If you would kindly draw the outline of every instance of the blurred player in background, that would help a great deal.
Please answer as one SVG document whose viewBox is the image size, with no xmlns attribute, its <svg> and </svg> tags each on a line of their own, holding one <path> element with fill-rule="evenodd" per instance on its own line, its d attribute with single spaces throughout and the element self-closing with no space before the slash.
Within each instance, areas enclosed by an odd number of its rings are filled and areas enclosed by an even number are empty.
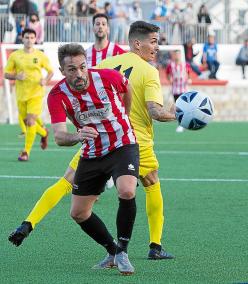
<svg viewBox="0 0 248 284">
<path fill-rule="evenodd" d="M 190 65 L 182 60 L 182 55 L 180 50 L 176 50 L 171 53 L 171 60 L 169 64 L 167 65 L 166 70 L 166 74 L 171 84 L 172 88 L 172 93 L 175 103 L 177 99 L 182 93 L 183 93 L 187 91 L 187 85 L 192 81 L 189 77 L 190 71 Z M 185 131 L 183 127 L 179 125 L 176 129 L 176 132 L 181 132 Z"/>
<path fill-rule="evenodd" d="M 102 60 L 125 52 L 122 48 L 115 43 L 111 42 L 108 40 L 109 32 L 109 20 L 107 15 L 102 13 L 98 13 L 93 16 L 93 30 L 95 38 L 95 40 L 94 44 L 87 49 L 86 50 L 87 65 L 89 69 L 90 68 L 99 64 Z"/>
<path fill-rule="evenodd" d="M 43 150 L 47 148 L 48 138 L 48 131 L 46 129 L 36 122 L 38 117 L 41 117 L 43 98 L 45 90 L 44 86 L 49 82 L 53 75 L 53 72 L 47 57 L 42 51 L 38 50 L 33 47 L 36 40 L 36 34 L 34 30 L 26 28 L 22 33 L 23 42 L 24 48 L 13 52 L 8 59 L 7 64 L 4 70 L 4 78 L 15 81 L 17 105 L 19 114 L 19 121 L 24 121 L 26 126 L 25 145 L 18 158 L 19 161 L 28 161 L 33 144 L 37 133 L 41 136 L 41 140 L 40 145 Z M 42 78 L 42 69 L 46 69 L 47 73 L 46 78 Z"/>
<path fill-rule="evenodd" d="M 130 114 L 130 118 L 140 147 L 140 178 L 146 193 L 146 210 L 148 219 L 150 236 L 150 248 L 148 258 L 153 260 L 164 259 L 170 259 L 174 257 L 162 248 L 161 241 L 164 221 L 163 210 L 163 201 L 160 184 L 158 176 L 158 169 L 159 165 L 153 149 L 153 119 L 161 122 L 174 121 L 175 117 L 174 109 L 168 112 L 163 107 L 163 99 L 158 71 L 149 62 L 154 61 L 158 50 L 158 36 L 159 28 L 155 25 L 141 21 L 137 21 L 130 26 L 129 37 L 130 52 L 107 59 L 100 64 L 99 68 L 112 68 L 117 70 L 124 74 L 129 80 L 131 86 L 132 96 L 132 102 Z M 46 190 L 29 215 L 23 223 L 9 236 L 9 240 L 18 247 L 32 230 L 51 209 L 59 202 L 62 197 L 72 190 L 72 186 L 80 155 L 79 151 L 73 158 L 63 177 L 55 184 Z"/>
<path fill-rule="evenodd" d="M 120 54 L 125 53 L 125 52 L 120 46 L 115 43 L 109 41 L 108 38 L 110 30 L 109 29 L 109 19 L 107 15 L 102 13 L 98 13 L 94 15 L 92 20 L 94 36 L 95 36 L 95 40 L 94 44 L 87 49 L 86 50 L 87 65 L 89 69 L 90 68 L 95 66 L 108 57 L 111 57 Z M 109 188 L 113 187 L 114 183 L 112 178 L 110 178 L 107 183 L 105 187 Z"/>
</svg>

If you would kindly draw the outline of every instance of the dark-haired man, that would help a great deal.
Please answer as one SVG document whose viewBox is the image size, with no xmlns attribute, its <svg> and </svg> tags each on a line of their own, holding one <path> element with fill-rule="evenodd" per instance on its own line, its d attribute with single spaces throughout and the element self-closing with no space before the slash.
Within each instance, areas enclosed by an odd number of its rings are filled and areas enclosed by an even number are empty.
<svg viewBox="0 0 248 284">
<path fill-rule="evenodd" d="M 148 258 L 155 260 L 160 259 L 170 259 L 174 257 L 162 249 L 161 242 L 164 218 L 163 215 L 163 200 L 158 175 L 158 169 L 159 165 L 153 150 L 153 119 L 165 122 L 175 120 L 175 116 L 174 111 L 167 112 L 163 107 L 163 100 L 158 71 L 147 62 L 154 61 L 158 48 L 158 37 L 159 27 L 142 21 L 137 21 L 130 26 L 129 37 L 130 52 L 117 56 L 102 62 L 99 67 L 103 67 L 113 68 L 123 73 L 129 80 L 131 86 L 132 96 L 132 103 L 130 116 L 140 147 L 140 178 L 145 188 L 146 196 L 146 208 L 148 219 L 150 235 L 150 246 Z M 72 186 L 80 155 L 80 150 L 71 161 L 63 177 L 56 183 L 46 190 L 29 215 L 22 224 L 10 235 L 9 240 L 18 247 L 29 234 L 37 223 L 59 202 L 62 197 L 72 190 Z"/>
<path fill-rule="evenodd" d="M 17 104 L 20 121 L 25 121 L 26 126 L 25 145 L 18 158 L 19 161 L 28 161 L 33 144 L 37 133 L 41 136 L 41 148 L 46 150 L 48 141 L 48 131 L 37 122 L 37 120 L 40 116 L 42 111 L 42 103 L 45 91 L 44 86 L 49 82 L 53 75 L 52 69 L 50 65 L 48 57 L 41 51 L 33 47 L 36 41 L 36 33 L 33 29 L 25 28 L 22 33 L 22 39 L 24 48 L 11 53 L 4 71 L 5 72 L 4 77 L 10 80 L 15 80 Z M 46 69 L 47 73 L 46 78 L 42 78 L 42 69 Z"/>
<path fill-rule="evenodd" d="M 108 40 L 109 32 L 109 20 L 107 15 L 102 13 L 99 13 L 94 15 L 92 20 L 93 26 L 93 30 L 95 38 L 95 40 L 94 44 L 87 49 L 86 50 L 87 60 L 87 64 L 88 68 L 95 66 L 108 57 L 111 57 L 120 54 L 125 53 L 125 52 L 118 44 L 111 42 Z"/>
<path fill-rule="evenodd" d="M 107 256 L 96 268 L 117 266 L 121 274 L 131 274 L 135 271 L 128 258 L 127 247 L 131 236 L 136 213 L 135 191 L 137 183 L 139 164 L 139 152 L 135 136 L 128 117 L 131 101 L 131 96 L 128 86 L 128 80 L 117 71 L 106 69 L 87 69 L 86 53 L 80 44 L 67 44 L 58 48 L 58 55 L 61 73 L 65 76 L 50 92 L 48 96 L 48 106 L 51 117 L 52 126 L 56 143 L 60 146 L 72 146 L 78 143 L 82 143 L 80 159 L 76 170 L 72 193 L 71 216 L 84 232 L 107 250 Z M 103 192 L 107 181 L 112 175 L 119 195 L 119 205 L 116 219 L 117 233 L 117 244 L 101 219 L 92 212 L 93 206 L 99 195 Z M 78 131 L 74 133 L 67 132 L 66 118 L 70 119 Z"/>
</svg>

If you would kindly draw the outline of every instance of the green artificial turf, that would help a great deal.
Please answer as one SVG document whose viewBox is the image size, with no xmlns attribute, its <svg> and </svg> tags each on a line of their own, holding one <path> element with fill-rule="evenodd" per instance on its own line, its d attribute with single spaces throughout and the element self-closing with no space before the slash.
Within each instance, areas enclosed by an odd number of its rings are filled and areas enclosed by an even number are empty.
<svg viewBox="0 0 248 284">
<path fill-rule="evenodd" d="M 176 123 L 155 123 L 155 148 L 160 164 L 159 174 L 164 198 L 165 216 L 166 223 L 164 227 L 163 244 L 167 250 L 176 256 L 175 260 L 151 261 L 147 260 L 149 237 L 145 208 L 145 195 L 141 185 L 137 190 L 137 216 L 132 239 L 129 248 L 129 256 L 136 270 L 134 275 L 128 277 L 120 276 L 116 269 L 101 271 L 92 270 L 91 267 L 105 256 L 104 249 L 89 239 L 71 219 L 69 215 L 70 207 L 70 195 L 66 196 L 35 229 L 19 248 L 8 242 L 8 234 L 23 221 L 45 189 L 56 181 L 57 177 L 62 176 L 69 162 L 79 146 L 63 148 L 56 146 L 51 135 L 49 148 L 45 151 L 39 150 L 39 142 L 37 137 L 29 162 L 23 163 L 17 161 L 18 152 L 22 149 L 23 139 L 16 138 L 19 131 L 18 126 L 0 125 L 1 138 L 0 143 L 0 228 L 1 258 L 0 279 L 2 283 L 146 283 L 248 283 L 248 254 L 247 227 L 248 205 L 248 123 L 218 123 L 214 122 L 201 131 L 179 133 L 175 133 Z M 115 218 L 117 207 L 117 196 L 114 188 L 103 193 L 94 210 L 105 221 L 111 232 L 115 235 Z"/>
</svg>

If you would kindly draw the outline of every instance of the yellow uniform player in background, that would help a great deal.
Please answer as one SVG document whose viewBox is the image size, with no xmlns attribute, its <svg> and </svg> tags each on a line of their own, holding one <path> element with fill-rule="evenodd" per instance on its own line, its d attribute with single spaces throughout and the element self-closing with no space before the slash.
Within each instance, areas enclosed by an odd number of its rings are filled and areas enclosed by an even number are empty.
<svg viewBox="0 0 248 284">
<path fill-rule="evenodd" d="M 150 236 L 150 249 L 148 255 L 148 259 L 169 259 L 174 257 L 162 249 L 161 242 L 164 218 L 163 213 L 163 201 L 158 174 L 158 169 L 159 165 L 153 149 L 153 119 L 159 121 L 170 121 L 175 120 L 174 109 L 168 112 L 163 107 L 163 100 L 158 72 L 153 66 L 148 63 L 154 60 L 158 49 L 158 33 L 159 29 L 157 26 L 141 21 L 137 21 L 130 26 L 129 37 L 130 52 L 107 59 L 103 61 L 99 64 L 98 68 L 110 68 L 118 70 L 128 78 L 131 87 L 132 97 L 132 102 L 130 114 L 130 118 L 140 147 L 140 179 L 144 187 L 146 194 L 146 211 L 148 219 Z M 72 186 L 74 175 L 79 160 L 80 152 L 80 150 L 73 158 L 64 176 L 55 184 L 46 190 L 30 214 L 22 224 L 9 236 L 9 240 L 16 245 L 20 245 L 25 237 L 27 237 L 36 224 L 47 214 L 49 210 L 55 206 L 64 195 L 72 190 Z"/>
<path fill-rule="evenodd" d="M 19 122 L 24 121 L 26 125 L 25 145 L 18 158 L 19 161 L 28 161 L 29 159 L 31 149 L 37 133 L 41 136 L 41 148 L 43 149 L 47 148 L 48 136 L 48 131 L 36 122 L 42 111 L 42 107 L 45 90 L 44 86 L 49 82 L 53 75 L 53 72 L 47 57 L 43 52 L 34 48 L 34 46 L 36 39 L 36 34 L 34 30 L 30 29 L 25 29 L 22 33 L 24 48 L 11 53 L 4 71 L 5 72 L 4 77 L 10 80 L 15 80 L 16 96 L 19 115 Z M 48 72 L 46 78 L 42 78 L 42 69 L 44 69 Z"/>
</svg>

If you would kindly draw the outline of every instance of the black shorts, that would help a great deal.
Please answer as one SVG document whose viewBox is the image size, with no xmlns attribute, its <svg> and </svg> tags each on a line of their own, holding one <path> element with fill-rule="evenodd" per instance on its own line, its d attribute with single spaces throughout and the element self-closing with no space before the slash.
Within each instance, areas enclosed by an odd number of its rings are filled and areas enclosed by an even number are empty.
<svg viewBox="0 0 248 284">
<path fill-rule="evenodd" d="M 92 195 L 97 195 L 101 194 L 104 190 L 107 180 L 112 176 L 115 183 L 117 178 L 123 175 L 131 175 L 139 178 L 139 149 L 138 144 L 129 144 L 131 145 L 126 145 L 115 150 L 104 156 L 91 159 L 86 159 L 81 157 L 76 171 L 74 181 L 72 193 L 75 195 L 85 196 Z"/>
</svg>

